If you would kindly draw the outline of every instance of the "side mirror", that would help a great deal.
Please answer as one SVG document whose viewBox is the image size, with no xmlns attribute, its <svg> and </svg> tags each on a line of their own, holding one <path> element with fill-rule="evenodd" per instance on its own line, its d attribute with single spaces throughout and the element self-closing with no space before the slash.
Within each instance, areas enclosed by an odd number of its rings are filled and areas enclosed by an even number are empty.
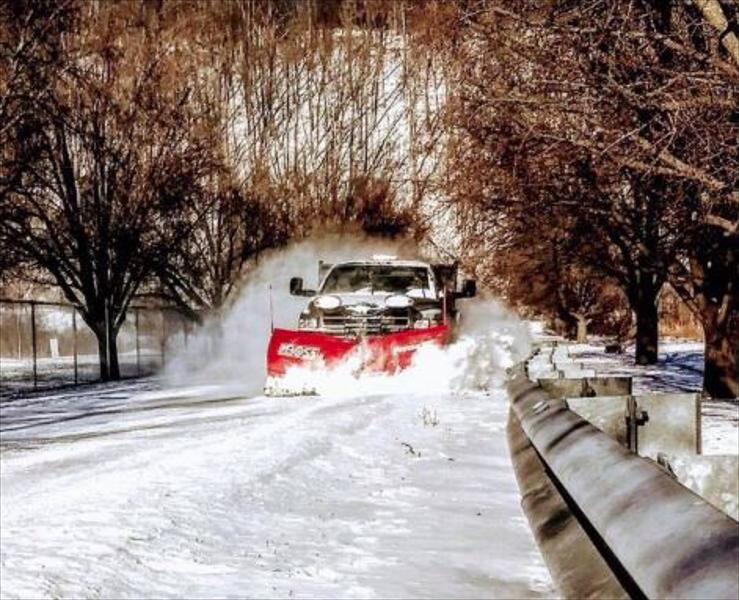
<svg viewBox="0 0 739 600">
<path fill-rule="evenodd" d="M 290 295 L 301 295 L 303 288 L 303 279 L 299 277 L 294 277 L 290 279 Z"/>
<path fill-rule="evenodd" d="M 459 297 L 466 298 L 471 298 L 476 296 L 476 280 L 463 280 L 462 289 Z"/>
<path fill-rule="evenodd" d="M 303 288 L 303 279 L 299 277 L 294 277 L 290 279 L 290 294 L 297 296 L 312 296 L 316 293 L 312 290 L 307 290 Z"/>
</svg>

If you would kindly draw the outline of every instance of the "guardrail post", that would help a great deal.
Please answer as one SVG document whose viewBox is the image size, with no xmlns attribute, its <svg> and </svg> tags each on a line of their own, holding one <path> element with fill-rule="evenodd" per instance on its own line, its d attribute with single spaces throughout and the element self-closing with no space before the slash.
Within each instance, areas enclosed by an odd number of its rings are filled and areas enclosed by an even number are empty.
<svg viewBox="0 0 739 600">
<path fill-rule="evenodd" d="M 644 425 L 649 420 L 646 411 L 640 409 L 634 396 L 629 396 L 627 400 L 627 413 L 626 417 L 628 437 L 628 448 L 637 455 L 639 452 L 639 436 L 638 431 L 639 427 Z"/>
<path fill-rule="evenodd" d="M 37 347 L 36 324 L 36 317 L 35 302 L 31 302 L 31 317 L 32 339 L 33 368 L 33 382 L 34 388 L 37 388 Z"/>
</svg>

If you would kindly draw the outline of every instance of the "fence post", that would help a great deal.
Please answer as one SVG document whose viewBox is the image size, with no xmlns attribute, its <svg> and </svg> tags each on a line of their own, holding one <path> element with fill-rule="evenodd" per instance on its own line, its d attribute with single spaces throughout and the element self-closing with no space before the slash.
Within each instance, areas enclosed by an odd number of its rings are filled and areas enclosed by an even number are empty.
<svg viewBox="0 0 739 600">
<path fill-rule="evenodd" d="M 77 334 L 76 313 L 76 309 L 74 306 L 72 309 L 72 317 L 73 339 L 73 353 L 74 375 L 74 381 L 75 385 L 78 384 L 78 357 Z"/>
<path fill-rule="evenodd" d="M 36 324 L 36 319 L 35 302 L 31 301 L 31 317 L 32 339 L 33 368 L 33 380 L 34 388 L 37 388 L 37 347 Z"/>
<path fill-rule="evenodd" d="M 134 310 L 135 320 L 135 336 L 136 356 L 136 360 L 137 376 L 141 376 L 140 348 L 139 327 L 139 309 L 137 306 Z"/>
</svg>

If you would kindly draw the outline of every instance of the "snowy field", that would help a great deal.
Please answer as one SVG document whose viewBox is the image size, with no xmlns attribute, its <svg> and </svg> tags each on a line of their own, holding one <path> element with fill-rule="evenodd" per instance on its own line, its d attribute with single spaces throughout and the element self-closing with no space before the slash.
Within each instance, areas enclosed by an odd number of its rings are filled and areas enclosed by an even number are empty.
<svg viewBox="0 0 739 600">
<path fill-rule="evenodd" d="M 23 395 L 34 390 L 32 358 L 16 358 L 0 357 L 0 400 Z M 74 356 L 68 355 L 55 358 L 39 357 L 36 362 L 37 376 L 36 390 L 52 389 L 74 384 Z M 122 377 L 133 377 L 143 374 L 153 374 L 161 365 L 161 352 L 151 349 L 141 349 L 138 364 L 135 351 L 119 352 L 119 361 Z M 90 383 L 99 380 L 99 358 L 97 354 L 80 354 L 77 358 L 78 383 Z"/>
<path fill-rule="evenodd" d="M 248 397 L 234 385 L 163 389 L 151 381 L 124 386 L 111 386 L 3 403 L 1 415 L 0 595 L 4 598 L 29 597 L 489 597 L 549 597 L 555 593 L 523 514 L 506 443 L 507 400 L 501 392 L 273 398 Z"/>
</svg>

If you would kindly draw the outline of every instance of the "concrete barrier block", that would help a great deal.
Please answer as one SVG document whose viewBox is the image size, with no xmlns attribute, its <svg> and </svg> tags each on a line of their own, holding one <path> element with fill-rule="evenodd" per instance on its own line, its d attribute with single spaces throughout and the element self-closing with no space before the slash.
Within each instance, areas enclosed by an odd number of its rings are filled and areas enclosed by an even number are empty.
<svg viewBox="0 0 739 600">
<path fill-rule="evenodd" d="M 561 369 L 581 370 L 585 369 L 585 365 L 581 362 L 577 362 L 572 360 L 565 360 L 554 358 L 554 364 L 556 368 Z"/>
<path fill-rule="evenodd" d="M 578 365 L 582 364 L 582 360 L 574 357 L 566 356 L 560 356 L 555 353 L 554 359 L 555 363 L 569 364 L 574 365 L 572 364 Z"/>
<path fill-rule="evenodd" d="M 543 376 L 551 376 L 555 378 L 557 377 L 557 372 L 552 363 L 545 359 L 537 359 L 540 357 L 537 357 L 527 362 L 527 371 L 531 379 L 533 380 Z M 552 375 L 553 372 L 556 375 Z"/>
<path fill-rule="evenodd" d="M 630 395 L 632 391 L 632 377 L 603 376 L 601 377 L 565 378 L 561 379 L 540 377 L 538 381 L 541 386 L 548 394 L 554 398 L 605 396 L 615 396 Z"/>
<path fill-rule="evenodd" d="M 628 447 L 628 433 L 626 420 L 628 396 L 598 396 L 594 397 L 566 398 L 569 408 L 623 445 Z"/>
<path fill-rule="evenodd" d="M 550 354 L 538 354 L 530 360 L 529 359 L 529 364 L 544 364 L 553 365 Z"/>
<path fill-rule="evenodd" d="M 691 455 L 700 453 L 701 431 L 700 398 L 698 394 L 687 394 L 655 393 L 635 396 L 638 408 L 647 412 L 648 420 L 638 431 L 638 452 L 643 456 L 654 458 L 661 452 L 670 455 Z"/>
</svg>

